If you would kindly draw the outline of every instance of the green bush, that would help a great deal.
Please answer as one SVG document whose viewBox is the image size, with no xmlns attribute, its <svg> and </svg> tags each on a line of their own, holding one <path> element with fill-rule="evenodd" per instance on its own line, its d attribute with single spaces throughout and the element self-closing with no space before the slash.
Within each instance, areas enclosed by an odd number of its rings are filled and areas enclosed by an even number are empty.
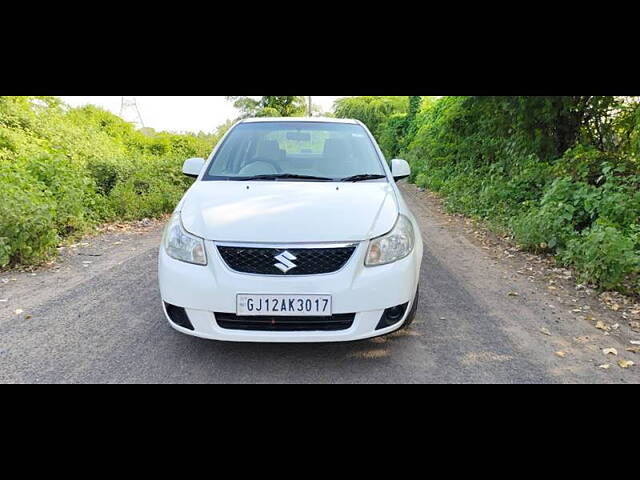
<svg viewBox="0 0 640 480">
<path fill-rule="evenodd" d="M 582 280 L 596 283 L 605 288 L 616 288 L 628 276 L 639 271 L 640 267 L 640 256 L 634 249 L 634 243 L 632 239 L 613 226 L 605 226 L 597 224 L 569 242 L 566 249 L 561 255 L 561 259 L 567 264 L 575 266 L 579 272 Z"/>
<path fill-rule="evenodd" d="M 600 189 L 601 195 L 598 205 L 596 206 L 597 214 L 600 218 L 605 219 L 626 233 L 630 233 L 632 226 L 639 224 L 640 214 L 640 176 L 634 175 L 625 177 L 608 176 Z"/>
<path fill-rule="evenodd" d="M 381 124 L 386 121 L 389 116 L 396 113 L 405 113 L 408 107 L 408 98 L 395 96 L 362 96 L 360 97 L 346 97 L 336 100 L 334 107 L 335 116 L 339 118 L 347 118 L 360 120 L 366 125 L 373 134 L 377 134 Z"/>
<path fill-rule="evenodd" d="M 407 127 L 407 114 L 398 113 L 400 114 L 393 114 L 384 122 L 380 125 L 377 136 L 380 148 L 381 148 L 387 160 L 389 160 L 397 157 L 403 145 L 402 144 L 403 136 Z"/>
<path fill-rule="evenodd" d="M 583 280 L 593 282 L 607 288 L 621 288 L 625 279 L 632 279 L 638 272 L 637 260 L 640 248 L 640 101 L 628 97 L 562 96 L 485 96 L 445 97 L 424 102 L 418 112 L 414 107 L 410 126 L 401 126 L 405 117 L 391 111 L 371 119 L 385 153 L 407 158 L 412 168 L 411 181 L 441 194 L 449 210 L 485 220 L 495 229 L 510 230 L 517 242 L 529 250 L 554 252 L 560 261 L 575 266 Z M 350 106 L 375 103 L 369 96 L 362 101 L 350 100 Z M 640 279 L 635 290 L 640 294 Z"/>
<path fill-rule="evenodd" d="M 126 169 L 121 161 L 105 158 L 89 159 L 86 165 L 89 175 L 95 184 L 98 192 L 102 195 L 109 195 L 113 189 L 122 179 L 126 177 Z"/>
<path fill-rule="evenodd" d="M 208 155 L 217 137 L 213 135 L 181 135 L 145 129 L 143 133 L 113 114 L 92 106 L 69 108 L 54 97 L 0 97 L 0 265 L 39 262 L 51 255 L 64 237 L 78 235 L 100 222 L 158 216 L 171 211 L 191 181 L 181 173 L 181 164 L 187 157 Z"/>
<path fill-rule="evenodd" d="M 5 265 L 12 261 L 23 263 L 37 261 L 54 252 L 59 240 L 56 222 L 56 201 L 50 193 L 42 189 L 23 173 L 12 169 L 0 168 L 0 182 L 2 197 L 0 203 L 0 265 Z"/>
<path fill-rule="evenodd" d="M 600 192 L 593 187 L 581 182 L 574 182 L 567 178 L 557 179 L 548 187 L 539 203 L 533 202 L 533 206 L 530 211 L 515 219 L 511 224 L 516 240 L 529 249 L 559 249 L 563 248 L 576 231 L 582 230 L 590 225 L 593 220 Z"/>
<path fill-rule="evenodd" d="M 95 215 L 96 194 L 93 181 L 88 177 L 84 166 L 74 163 L 61 156 L 52 156 L 47 154 L 28 159 L 24 165 L 25 171 L 29 174 L 31 182 L 36 182 L 42 190 L 50 195 L 55 204 L 55 220 L 58 233 L 63 236 L 82 231 L 97 220 Z"/>
<path fill-rule="evenodd" d="M 115 217 L 128 220 L 147 217 L 155 217 L 172 210 L 178 202 L 191 182 L 189 178 L 181 174 L 182 159 L 174 159 L 169 158 L 152 161 L 141 159 L 133 162 L 134 167 L 126 178 L 119 182 L 109 195 L 110 204 L 113 209 Z"/>
</svg>

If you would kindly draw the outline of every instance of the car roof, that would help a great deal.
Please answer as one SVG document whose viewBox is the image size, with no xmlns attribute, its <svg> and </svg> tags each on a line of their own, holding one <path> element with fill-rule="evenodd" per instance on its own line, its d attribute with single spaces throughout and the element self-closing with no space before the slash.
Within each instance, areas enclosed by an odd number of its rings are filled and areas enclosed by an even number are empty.
<svg viewBox="0 0 640 480">
<path fill-rule="evenodd" d="M 307 122 L 330 123 L 336 123 L 357 124 L 358 122 L 352 119 L 321 117 L 256 117 L 254 118 L 249 118 L 243 119 L 240 123 L 274 122 Z"/>
</svg>

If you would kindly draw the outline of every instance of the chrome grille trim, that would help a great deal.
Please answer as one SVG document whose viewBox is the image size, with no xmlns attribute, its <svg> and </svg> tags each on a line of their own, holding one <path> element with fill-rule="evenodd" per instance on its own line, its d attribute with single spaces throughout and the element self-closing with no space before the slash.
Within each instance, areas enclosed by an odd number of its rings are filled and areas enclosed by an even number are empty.
<svg viewBox="0 0 640 480">
<path fill-rule="evenodd" d="M 357 247 L 361 243 L 356 241 L 352 242 L 344 242 L 336 243 L 332 242 L 318 243 L 258 243 L 254 242 L 252 243 L 232 242 L 212 241 L 217 246 L 223 246 L 245 248 L 260 248 L 283 249 L 283 250 L 290 249 L 302 249 L 307 248 L 311 249 L 330 248 L 334 248 Z"/>
<path fill-rule="evenodd" d="M 360 242 L 344 242 L 306 243 L 260 243 L 222 242 L 214 241 L 215 250 L 220 259 L 227 269 L 232 272 L 245 275 L 280 277 L 299 277 L 319 275 L 329 275 L 337 273 L 347 267 L 357 253 Z M 258 271 L 259 272 L 251 271 L 239 270 L 229 263 L 229 259 L 225 257 L 223 250 L 217 247 L 223 247 L 254 249 L 258 249 L 288 251 L 295 250 L 300 254 L 300 250 L 321 250 L 342 249 L 349 248 L 353 249 L 349 256 L 340 267 L 335 270 L 330 271 L 306 272 L 305 269 L 313 268 L 307 263 L 303 264 L 298 272 L 294 268 L 290 273 L 285 273 Z M 264 263 L 255 268 L 264 267 Z"/>
</svg>

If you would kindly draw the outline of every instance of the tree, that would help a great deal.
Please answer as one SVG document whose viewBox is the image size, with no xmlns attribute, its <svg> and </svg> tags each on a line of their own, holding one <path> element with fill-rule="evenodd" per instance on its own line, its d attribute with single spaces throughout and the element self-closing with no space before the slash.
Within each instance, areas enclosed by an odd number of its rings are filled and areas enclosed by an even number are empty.
<svg viewBox="0 0 640 480">
<path fill-rule="evenodd" d="M 362 121 L 374 135 L 378 135 L 378 130 L 382 123 L 393 114 L 407 112 L 408 101 L 406 96 L 360 96 L 358 97 L 347 97 L 339 99 L 334 102 L 334 112 L 336 117 L 341 118 L 350 118 Z"/>
<path fill-rule="evenodd" d="M 416 124 L 417 115 L 420 110 L 422 102 L 422 96 L 410 96 L 409 98 L 408 111 L 403 123 L 402 128 L 399 135 L 402 136 L 402 140 L 398 142 L 402 147 L 407 145 L 414 136 L 417 129 Z"/>
<path fill-rule="evenodd" d="M 305 98 L 302 96 L 262 96 L 259 100 L 251 97 L 241 96 L 227 96 L 226 99 L 234 102 L 234 106 L 239 109 L 241 113 L 239 118 L 272 116 L 277 117 L 282 117 L 303 116 L 306 112 Z"/>
<path fill-rule="evenodd" d="M 411 122 L 416 116 L 420 108 L 422 100 L 422 96 L 409 96 L 409 104 L 407 118 Z"/>
<path fill-rule="evenodd" d="M 226 96 L 225 99 L 234 102 L 234 107 L 240 110 L 239 119 L 254 116 L 258 108 L 259 101 L 254 99 L 250 97 L 242 96 Z"/>
</svg>

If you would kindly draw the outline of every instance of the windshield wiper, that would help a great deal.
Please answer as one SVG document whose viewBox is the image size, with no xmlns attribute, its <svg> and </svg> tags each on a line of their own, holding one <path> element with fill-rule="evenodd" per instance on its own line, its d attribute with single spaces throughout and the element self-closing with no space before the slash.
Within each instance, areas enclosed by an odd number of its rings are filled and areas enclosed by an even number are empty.
<svg viewBox="0 0 640 480">
<path fill-rule="evenodd" d="M 357 182 L 361 181 L 377 179 L 386 178 L 386 176 L 381 174 L 357 174 L 359 175 L 355 175 L 343 178 L 339 181 L 344 182 Z"/>
<path fill-rule="evenodd" d="M 307 175 L 303 175 L 288 173 L 280 173 L 278 174 L 269 174 L 259 175 L 248 177 L 236 177 L 237 180 L 243 180 L 247 181 L 258 180 L 267 180 L 290 179 L 313 180 L 322 181 L 334 181 L 334 179 L 326 177 Z"/>
</svg>

